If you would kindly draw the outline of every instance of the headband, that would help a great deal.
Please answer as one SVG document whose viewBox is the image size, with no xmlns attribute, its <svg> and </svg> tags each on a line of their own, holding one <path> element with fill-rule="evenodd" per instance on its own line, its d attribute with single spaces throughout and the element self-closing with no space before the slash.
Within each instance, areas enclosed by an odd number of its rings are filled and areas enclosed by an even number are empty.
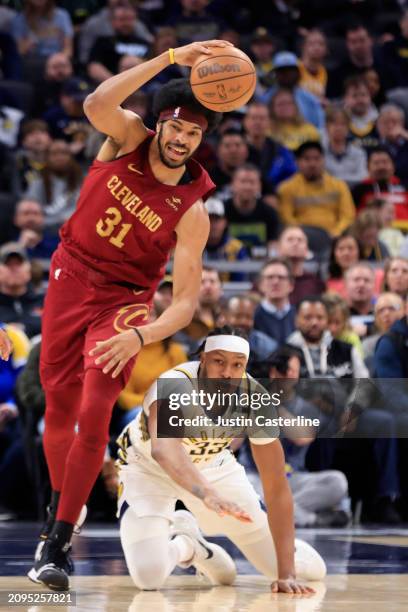
<svg viewBox="0 0 408 612">
<path fill-rule="evenodd" d="M 201 128 L 203 132 L 207 129 L 208 125 L 208 121 L 202 113 L 196 112 L 185 106 L 180 106 L 176 107 L 168 108 L 162 111 L 159 116 L 159 121 L 162 121 L 172 119 L 178 119 L 186 121 L 197 124 Z"/>
<path fill-rule="evenodd" d="M 230 352 L 242 353 L 249 359 L 250 347 L 248 341 L 242 337 L 230 335 L 216 335 L 212 336 L 209 336 L 206 340 L 204 348 L 204 353 L 216 350 L 222 350 Z"/>
</svg>

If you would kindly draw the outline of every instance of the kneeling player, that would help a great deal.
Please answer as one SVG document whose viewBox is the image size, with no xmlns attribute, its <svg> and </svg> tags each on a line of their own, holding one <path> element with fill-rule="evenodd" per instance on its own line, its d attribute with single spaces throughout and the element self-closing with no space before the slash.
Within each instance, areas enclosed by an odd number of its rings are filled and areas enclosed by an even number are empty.
<svg viewBox="0 0 408 612">
<path fill-rule="evenodd" d="M 279 439 L 250 437 L 251 448 L 262 480 L 267 513 L 262 510 L 259 499 L 242 468 L 228 448 L 232 438 L 221 435 L 215 439 L 175 438 L 157 438 L 157 407 L 158 389 L 156 380 L 145 396 L 143 410 L 118 438 L 120 475 L 119 509 L 121 541 L 130 575 L 139 589 L 159 589 L 176 566 L 187 567 L 191 565 L 210 579 L 213 584 L 232 584 L 236 574 L 234 562 L 220 546 L 206 541 L 200 530 L 209 535 L 225 535 L 236 545 L 255 568 L 272 580 L 272 591 L 306 594 L 315 592 L 298 580 L 322 580 L 327 572 L 324 561 L 310 545 L 294 538 L 293 503 L 285 472 L 284 456 Z M 160 379 L 184 379 L 191 389 L 196 388 L 207 379 L 248 379 L 251 384 L 257 384 L 245 371 L 249 355 L 249 344 L 238 331 L 225 327 L 213 331 L 207 338 L 199 361 L 185 363 L 163 374 Z M 177 498 L 192 512 L 174 510 Z"/>
</svg>

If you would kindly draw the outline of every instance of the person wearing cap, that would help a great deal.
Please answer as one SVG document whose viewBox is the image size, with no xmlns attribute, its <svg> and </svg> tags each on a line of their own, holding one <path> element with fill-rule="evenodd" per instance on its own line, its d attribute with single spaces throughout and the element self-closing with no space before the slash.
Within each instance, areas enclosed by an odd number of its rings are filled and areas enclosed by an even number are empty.
<svg viewBox="0 0 408 612">
<path fill-rule="evenodd" d="M 229 554 L 218 545 L 206 540 L 203 535 L 224 535 L 232 541 L 255 568 L 272 582 L 272 591 L 305 595 L 315 592 L 302 581 L 323 580 L 326 573 L 325 562 L 312 547 L 294 536 L 293 503 L 285 471 L 284 457 L 276 426 L 265 429 L 247 422 L 228 427 L 228 422 L 216 423 L 216 419 L 256 412 L 237 404 L 231 405 L 231 390 L 240 398 L 242 392 L 253 398 L 253 392 L 267 391 L 246 372 L 250 348 L 244 332 L 229 326 L 215 328 L 207 337 L 200 348 L 199 359 L 182 364 L 162 374 L 145 395 L 141 412 L 124 430 L 118 440 L 120 538 L 130 576 L 138 589 L 159 590 L 175 567 L 193 567 L 209 579 L 213 585 L 232 585 L 236 576 L 235 564 Z M 263 511 L 258 497 L 242 467 L 229 450 L 233 437 L 249 437 L 252 453 L 261 477 L 267 513 Z M 193 394 L 210 391 L 215 395 L 212 412 L 198 394 L 196 401 Z M 175 510 L 176 499 L 180 499 L 188 510 Z M 191 427 L 187 418 L 200 420 L 196 428 Z M 268 402 L 265 414 L 276 414 Z M 182 397 L 185 408 L 177 407 L 177 399 Z"/>
<path fill-rule="evenodd" d="M 10 242 L 3 245 L 0 249 L 0 321 L 13 324 L 22 329 L 29 338 L 38 335 L 41 331 L 41 319 L 44 295 L 34 293 L 30 285 L 31 277 L 31 269 L 25 248 L 18 243 Z"/>
<path fill-rule="evenodd" d="M 263 92 L 272 84 L 271 80 L 271 76 L 273 68 L 273 56 L 276 50 L 276 46 L 273 39 L 266 28 L 262 27 L 258 27 L 254 32 L 250 42 L 251 56 L 256 69 L 257 77 L 257 84 L 258 90 Z"/>
<path fill-rule="evenodd" d="M 207 263 L 213 261 L 225 261 L 229 262 L 248 261 L 249 255 L 247 250 L 242 241 L 231 236 L 228 229 L 228 223 L 225 214 L 225 207 L 223 201 L 211 196 L 207 201 L 206 206 L 210 221 L 210 231 L 206 247 L 203 254 L 203 261 Z M 230 281 L 242 281 L 247 279 L 248 275 L 243 272 L 221 272 L 220 277 L 223 282 Z"/>
<path fill-rule="evenodd" d="M 325 125 L 324 111 L 318 98 L 300 86 L 300 74 L 298 58 L 294 53 L 286 51 L 276 53 L 273 59 L 273 68 L 276 84 L 270 88 L 262 95 L 258 96 L 259 101 L 268 104 L 276 91 L 282 88 L 293 91 L 299 109 L 305 120 L 313 125 L 321 131 Z"/>
</svg>

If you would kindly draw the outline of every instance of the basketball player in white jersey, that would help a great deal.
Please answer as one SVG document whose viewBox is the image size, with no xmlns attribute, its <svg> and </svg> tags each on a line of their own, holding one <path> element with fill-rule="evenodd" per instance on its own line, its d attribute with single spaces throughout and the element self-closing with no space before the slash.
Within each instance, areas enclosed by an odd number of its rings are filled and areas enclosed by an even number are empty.
<svg viewBox="0 0 408 612">
<path fill-rule="evenodd" d="M 322 580 L 327 572 L 324 561 L 310 545 L 294 538 L 293 503 L 285 472 L 284 456 L 280 442 L 275 438 L 260 438 L 249 433 L 251 448 L 262 482 L 267 513 L 262 510 L 259 499 L 241 466 L 228 448 L 232 438 L 221 434 L 216 438 L 166 438 L 157 436 L 157 412 L 158 386 L 156 380 L 145 396 L 142 410 L 133 422 L 125 428 L 118 440 L 119 491 L 118 508 L 121 541 L 129 573 L 138 589 L 159 590 L 175 567 L 194 567 L 214 584 L 232 584 L 236 576 L 235 563 L 223 548 L 204 539 L 201 530 L 208 535 L 224 535 L 232 541 L 259 572 L 271 579 L 273 591 L 309 595 L 315 591 L 301 581 Z M 225 326 L 210 333 L 205 342 L 199 360 L 185 363 L 163 374 L 160 379 L 169 379 L 170 385 L 176 379 L 184 379 L 187 388 L 196 388 L 207 379 L 239 380 L 246 378 L 252 386 L 258 385 L 245 371 L 249 355 L 249 343 L 238 330 Z M 190 511 L 174 509 L 179 498 Z"/>
</svg>

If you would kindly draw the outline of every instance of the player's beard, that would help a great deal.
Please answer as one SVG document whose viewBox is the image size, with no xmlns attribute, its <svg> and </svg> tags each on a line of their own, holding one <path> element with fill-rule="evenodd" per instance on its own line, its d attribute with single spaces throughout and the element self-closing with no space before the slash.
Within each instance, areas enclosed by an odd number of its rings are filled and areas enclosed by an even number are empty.
<svg viewBox="0 0 408 612">
<path fill-rule="evenodd" d="M 184 166 L 187 161 L 190 157 L 190 155 L 186 155 L 180 163 L 174 162 L 168 159 L 165 154 L 165 148 L 163 142 L 162 129 L 159 130 L 158 137 L 158 148 L 160 160 L 167 168 L 174 169 Z"/>
</svg>

